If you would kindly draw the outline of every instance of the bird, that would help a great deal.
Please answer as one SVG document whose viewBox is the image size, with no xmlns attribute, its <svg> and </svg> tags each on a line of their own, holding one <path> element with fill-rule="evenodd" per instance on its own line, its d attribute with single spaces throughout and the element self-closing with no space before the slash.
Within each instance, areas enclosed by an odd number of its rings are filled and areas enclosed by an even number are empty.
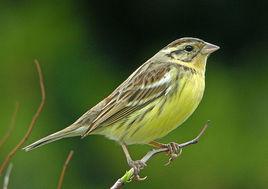
<svg viewBox="0 0 268 189">
<path fill-rule="evenodd" d="M 206 42 L 201 39 L 190 37 L 183 37 L 172 42 L 163 48 L 138 68 L 120 85 L 108 96 L 86 112 L 71 125 L 59 131 L 45 137 L 23 148 L 25 151 L 29 151 L 49 143 L 65 138 L 79 136 L 83 138 L 90 135 L 103 135 L 110 139 L 115 141 L 121 145 L 129 166 L 134 168 L 136 174 L 146 165 L 139 160 L 134 161 L 131 157 L 127 146 L 134 144 L 147 144 L 157 148 L 169 148 L 170 154 L 179 153 L 175 142 L 164 144 L 156 141 L 162 138 L 179 126 L 189 118 L 198 106 L 203 96 L 205 88 L 205 79 L 206 63 L 209 55 L 218 50 L 219 46 Z"/>
</svg>

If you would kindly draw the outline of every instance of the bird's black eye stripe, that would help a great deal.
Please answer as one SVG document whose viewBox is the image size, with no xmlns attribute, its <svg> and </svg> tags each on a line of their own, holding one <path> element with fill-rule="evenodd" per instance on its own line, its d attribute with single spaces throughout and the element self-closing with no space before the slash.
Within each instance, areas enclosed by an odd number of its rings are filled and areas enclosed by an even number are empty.
<svg viewBox="0 0 268 189">
<path fill-rule="evenodd" d="M 170 53 L 174 54 L 172 53 L 176 54 L 180 54 L 184 51 L 180 49 L 179 50 L 175 50 Z"/>
<path fill-rule="evenodd" d="M 187 54 L 188 53 L 193 51 L 194 49 L 195 48 L 191 45 L 187 45 L 183 48 L 172 51 L 172 52 L 166 56 L 170 57 L 174 57 L 173 56 L 172 54 L 181 55 L 179 54 L 184 54 L 186 50 Z"/>
<path fill-rule="evenodd" d="M 190 45 L 186 45 L 188 46 L 185 46 L 184 50 L 188 52 L 191 52 L 194 48 L 194 47 Z"/>
</svg>

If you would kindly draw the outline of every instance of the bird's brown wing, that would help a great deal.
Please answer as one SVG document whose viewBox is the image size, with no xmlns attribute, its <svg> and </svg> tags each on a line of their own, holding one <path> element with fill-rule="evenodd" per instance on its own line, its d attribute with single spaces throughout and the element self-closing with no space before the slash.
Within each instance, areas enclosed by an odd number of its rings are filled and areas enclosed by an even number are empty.
<svg viewBox="0 0 268 189">
<path fill-rule="evenodd" d="M 100 128 L 104 126 L 108 126 L 119 121 L 134 112 L 149 104 L 158 98 L 166 94 L 167 90 L 170 85 L 172 77 L 169 72 L 170 70 L 170 66 L 159 63 L 155 64 L 152 63 L 141 67 L 135 72 L 123 83 L 109 96 L 107 97 L 105 106 L 102 109 L 82 137 L 87 135 L 96 129 Z"/>
</svg>

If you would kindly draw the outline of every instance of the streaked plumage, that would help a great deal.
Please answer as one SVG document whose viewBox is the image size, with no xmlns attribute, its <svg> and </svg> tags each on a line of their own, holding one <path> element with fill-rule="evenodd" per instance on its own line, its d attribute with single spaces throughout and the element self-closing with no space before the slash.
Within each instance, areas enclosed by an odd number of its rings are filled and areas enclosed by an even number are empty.
<svg viewBox="0 0 268 189">
<path fill-rule="evenodd" d="M 100 134 L 124 144 L 145 144 L 164 136 L 180 125 L 194 112 L 202 98 L 205 86 L 205 71 L 206 61 L 209 54 L 218 49 L 218 47 L 195 38 L 181 38 L 169 44 L 141 66 L 110 95 L 84 114 L 74 123 L 70 126 L 54 134 L 48 136 L 24 148 L 27 151 L 56 140 L 67 137 L 78 136 L 84 137 L 93 134 Z"/>
</svg>

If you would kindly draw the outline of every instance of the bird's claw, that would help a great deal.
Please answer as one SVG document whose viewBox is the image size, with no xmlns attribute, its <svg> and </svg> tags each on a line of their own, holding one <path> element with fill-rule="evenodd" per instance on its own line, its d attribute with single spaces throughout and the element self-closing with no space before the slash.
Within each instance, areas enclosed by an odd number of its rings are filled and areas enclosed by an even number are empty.
<svg viewBox="0 0 268 189">
<path fill-rule="evenodd" d="M 130 167 L 132 167 L 134 171 L 134 175 L 133 178 L 138 181 L 142 181 L 146 179 L 148 177 L 144 176 L 146 177 L 140 177 L 139 174 L 142 169 L 146 166 L 147 166 L 146 163 L 142 162 L 144 161 L 138 160 L 136 161 L 131 161 L 128 163 Z"/>
<path fill-rule="evenodd" d="M 165 165 L 166 166 L 168 165 L 174 160 L 181 155 L 182 151 L 182 148 L 180 148 L 179 144 L 175 143 L 176 142 L 172 142 L 170 143 L 165 145 L 168 150 L 167 153 L 169 156 L 170 157 L 168 161 Z"/>
<path fill-rule="evenodd" d="M 147 176 L 143 177 L 141 177 L 138 175 L 134 175 L 134 177 L 133 178 L 137 181 L 143 181 L 147 179 Z"/>
</svg>

